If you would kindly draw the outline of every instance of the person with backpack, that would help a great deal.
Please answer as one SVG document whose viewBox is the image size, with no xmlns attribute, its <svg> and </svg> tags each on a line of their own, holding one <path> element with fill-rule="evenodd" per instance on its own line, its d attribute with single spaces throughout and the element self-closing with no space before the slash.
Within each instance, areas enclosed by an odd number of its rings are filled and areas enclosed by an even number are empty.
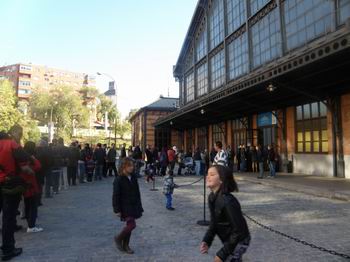
<svg viewBox="0 0 350 262">
<path fill-rule="evenodd" d="M 2 211 L 2 228 L 1 232 L 2 236 L 2 260 L 7 261 L 22 254 L 22 248 L 16 248 L 15 234 L 16 226 L 16 217 L 21 197 L 27 186 L 24 180 L 21 178 L 20 173 L 26 173 L 34 176 L 34 172 L 28 163 L 33 159 L 25 152 L 19 143 L 22 137 L 23 129 L 18 125 L 16 125 L 10 129 L 12 134 L 16 133 L 16 140 L 12 138 L 5 132 L 0 132 L 0 188 L 1 186 L 0 195 L 0 211 Z"/>
<path fill-rule="evenodd" d="M 210 188 L 211 192 L 208 198 L 209 209 L 211 218 L 209 227 L 204 237 L 200 246 L 200 251 L 203 255 L 207 253 L 216 235 L 217 235 L 223 244 L 223 246 L 216 254 L 214 261 L 218 262 L 229 261 L 238 262 L 242 261 L 243 254 L 245 253 L 249 246 L 251 237 L 246 220 L 243 216 L 240 204 L 234 195 L 230 194 L 233 192 L 238 191 L 238 188 L 231 171 L 228 167 L 221 165 L 214 165 L 208 170 L 207 181 L 207 186 Z"/>
</svg>

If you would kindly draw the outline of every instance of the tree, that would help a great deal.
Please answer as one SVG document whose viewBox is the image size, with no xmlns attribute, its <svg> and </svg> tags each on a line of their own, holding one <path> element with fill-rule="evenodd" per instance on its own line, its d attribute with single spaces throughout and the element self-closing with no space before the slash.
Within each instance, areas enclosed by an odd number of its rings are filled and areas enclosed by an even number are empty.
<svg viewBox="0 0 350 262">
<path fill-rule="evenodd" d="M 17 109 L 16 106 L 17 100 L 14 89 L 11 83 L 7 80 L 0 80 L 0 131 L 8 131 L 15 123 L 19 123 L 23 116 Z"/>
<path fill-rule="evenodd" d="M 98 98 L 100 102 L 97 108 L 97 118 L 100 120 L 104 119 L 105 115 L 105 112 L 109 113 L 108 114 L 108 120 L 111 124 L 112 123 L 119 117 L 116 107 L 112 102 L 111 100 L 107 98 L 104 94 L 100 94 L 99 93 Z"/>
<path fill-rule="evenodd" d="M 89 110 L 83 105 L 83 100 L 80 96 L 76 94 L 72 87 L 64 86 L 57 86 L 49 90 L 42 90 L 38 89 L 34 91 L 33 95 L 30 101 L 30 110 L 33 118 L 46 125 L 51 119 L 51 113 L 52 115 L 52 119 L 55 124 L 56 130 L 56 134 L 58 137 L 62 137 L 66 140 L 71 139 L 72 135 L 73 127 L 88 127 Z"/>
</svg>

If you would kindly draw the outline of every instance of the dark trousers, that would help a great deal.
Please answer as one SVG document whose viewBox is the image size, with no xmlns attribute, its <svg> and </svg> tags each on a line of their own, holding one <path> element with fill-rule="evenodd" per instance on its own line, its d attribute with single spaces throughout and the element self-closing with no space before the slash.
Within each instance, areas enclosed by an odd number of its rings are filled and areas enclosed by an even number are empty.
<svg viewBox="0 0 350 262">
<path fill-rule="evenodd" d="M 112 171 L 114 171 L 114 176 L 117 176 L 118 174 L 115 162 L 108 162 L 108 170 L 109 176 L 112 176 Z"/>
<path fill-rule="evenodd" d="M 53 171 L 49 170 L 45 173 L 45 197 L 50 197 L 51 195 L 51 188 L 53 184 L 52 179 L 52 172 Z"/>
<path fill-rule="evenodd" d="M 28 225 L 29 228 L 32 228 L 36 226 L 36 222 L 38 211 L 38 196 L 31 196 L 33 197 L 24 198 L 25 210 L 25 215 Z"/>
<path fill-rule="evenodd" d="M 2 249 L 4 254 L 9 253 L 11 253 L 15 247 L 15 240 L 14 236 L 16 224 L 16 216 L 19 205 L 21 199 L 21 195 L 2 195 L 2 217 L 3 221 L 2 222 Z"/>
<path fill-rule="evenodd" d="M 169 167 L 170 171 L 173 171 L 175 166 L 175 160 L 169 162 Z"/>
<path fill-rule="evenodd" d="M 60 192 L 59 191 L 59 187 L 60 177 L 62 172 L 61 169 L 53 169 L 51 173 L 52 179 L 53 191 L 56 193 Z"/>
<path fill-rule="evenodd" d="M 166 170 L 167 166 L 162 165 L 161 168 L 160 172 L 161 176 L 165 176 L 166 174 Z"/>
<path fill-rule="evenodd" d="M 104 162 L 103 167 L 103 177 L 107 177 L 108 165 L 106 162 Z"/>
<path fill-rule="evenodd" d="M 75 166 L 68 166 L 67 168 L 68 184 L 68 185 L 72 186 L 70 185 L 76 185 L 76 181 L 78 168 L 77 165 Z"/>
</svg>

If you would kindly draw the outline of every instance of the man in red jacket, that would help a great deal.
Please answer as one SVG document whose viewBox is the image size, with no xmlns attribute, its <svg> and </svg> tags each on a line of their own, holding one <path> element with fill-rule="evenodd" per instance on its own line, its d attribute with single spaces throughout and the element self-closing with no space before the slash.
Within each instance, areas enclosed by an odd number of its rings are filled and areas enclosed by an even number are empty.
<svg viewBox="0 0 350 262">
<path fill-rule="evenodd" d="M 16 224 L 16 215 L 21 197 L 21 192 L 10 194 L 7 192 L 17 188 L 21 188 L 22 184 L 19 174 L 21 172 L 34 173 L 29 166 L 23 163 L 31 159 L 29 155 L 25 153 L 19 144 L 12 139 L 4 132 L 0 132 L 0 164 L 2 175 L 0 175 L 1 185 L 1 207 L 3 213 L 2 230 L 2 244 L 1 248 L 3 252 L 2 261 L 8 261 L 22 253 L 22 248 L 15 248 L 15 242 L 14 235 Z M 22 128 L 19 126 L 15 126 L 11 129 L 16 132 L 20 137 L 22 133 Z"/>
</svg>

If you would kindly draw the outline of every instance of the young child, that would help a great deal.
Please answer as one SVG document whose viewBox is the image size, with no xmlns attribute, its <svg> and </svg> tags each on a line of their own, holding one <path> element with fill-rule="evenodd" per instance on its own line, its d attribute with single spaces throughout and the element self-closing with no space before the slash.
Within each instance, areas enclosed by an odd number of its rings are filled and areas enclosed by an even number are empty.
<svg viewBox="0 0 350 262">
<path fill-rule="evenodd" d="M 237 185 L 232 175 L 230 168 L 219 165 L 214 165 L 208 170 L 207 181 L 207 185 L 210 189 L 212 191 L 209 196 L 209 206 L 211 217 L 210 225 L 200 247 L 200 250 L 202 254 L 208 253 L 208 250 L 217 234 L 224 245 L 216 254 L 214 261 L 217 262 L 229 261 L 234 262 L 240 262 L 250 243 L 250 233 L 245 218 L 243 217 L 240 205 L 238 201 L 231 193 L 238 190 Z"/>
<path fill-rule="evenodd" d="M 135 170 L 134 163 L 133 159 L 127 157 L 122 160 L 119 171 L 119 175 L 115 179 L 113 185 L 113 210 L 116 215 L 121 218 L 121 221 L 125 221 L 126 225 L 121 231 L 114 239 L 117 247 L 120 251 L 125 252 L 128 254 L 133 254 L 134 252 L 129 246 L 130 239 L 132 232 L 136 227 L 136 220 L 142 216 L 143 210 L 140 191 L 138 183 L 137 178 L 134 171 Z"/>
<path fill-rule="evenodd" d="M 149 182 L 151 181 L 149 180 L 154 181 L 154 176 L 156 172 L 156 168 L 154 163 L 150 163 L 152 164 L 149 164 L 147 168 L 145 169 L 146 181 L 148 184 Z"/>
<path fill-rule="evenodd" d="M 166 197 L 166 208 L 171 211 L 175 210 L 172 206 L 172 195 L 174 191 L 174 187 L 175 188 L 179 187 L 174 183 L 173 176 L 173 172 L 172 170 L 168 170 L 167 174 L 164 179 L 163 189 L 163 193 Z"/>
</svg>

